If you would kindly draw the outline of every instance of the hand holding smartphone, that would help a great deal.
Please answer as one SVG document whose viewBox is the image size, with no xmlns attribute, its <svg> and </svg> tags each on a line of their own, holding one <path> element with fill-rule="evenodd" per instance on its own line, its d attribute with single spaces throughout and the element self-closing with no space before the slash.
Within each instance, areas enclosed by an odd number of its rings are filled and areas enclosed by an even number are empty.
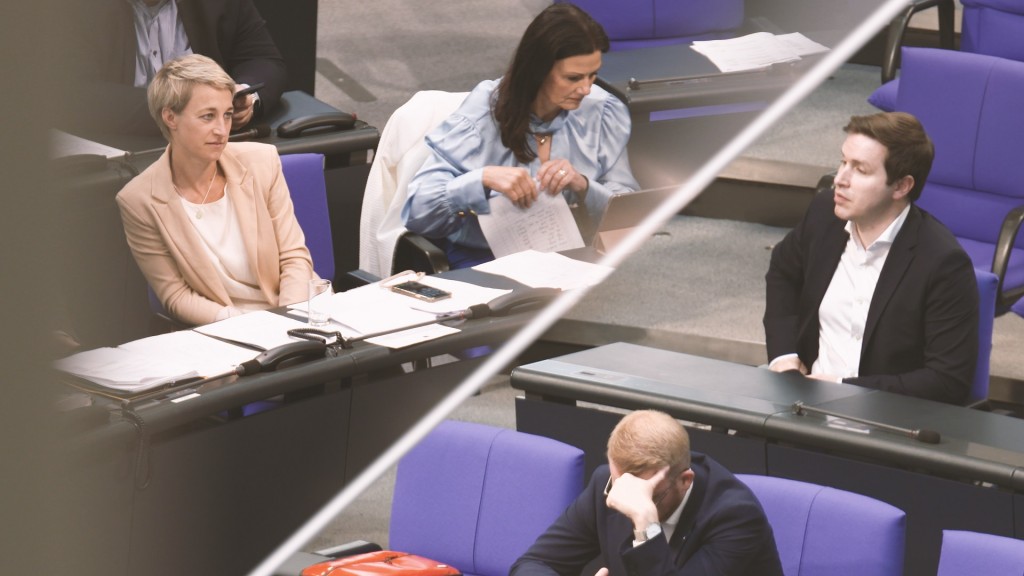
<svg viewBox="0 0 1024 576">
<path fill-rule="evenodd" d="M 256 92 L 265 86 L 265 83 L 259 82 L 242 89 L 235 92 L 233 96 L 233 101 L 237 101 L 238 99 L 243 98 L 248 95 Z"/>
</svg>

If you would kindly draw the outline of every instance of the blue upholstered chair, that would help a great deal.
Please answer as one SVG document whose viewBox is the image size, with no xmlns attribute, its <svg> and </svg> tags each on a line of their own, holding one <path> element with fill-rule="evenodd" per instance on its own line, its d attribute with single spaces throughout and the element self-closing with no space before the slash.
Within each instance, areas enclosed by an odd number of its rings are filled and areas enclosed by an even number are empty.
<svg viewBox="0 0 1024 576">
<path fill-rule="evenodd" d="M 905 513 L 890 505 L 863 495 L 798 481 L 774 477 L 738 474 L 737 478 L 749 486 L 762 505 L 773 530 L 785 576 L 899 576 L 903 575 L 905 546 Z"/>
<path fill-rule="evenodd" d="M 1010 308 L 1017 314 L 1024 317 L 1024 299 L 1020 299 Z"/>
<path fill-rule="evenodd" d="M 287 183 L 294 207 L 295 215 L 304 233 L 306 245 L 312 256 L 314 270 L 320 278 L 335 280 L 335 265 L 324 173 L 324 155 L 317 153 L 302 153 L 281 155 L 283 173 Z"/>
<path fill-rule="evenodd" d="M 1024 4 L 1018 0 L 961 0 L 962 7 L 962 17 L 960 51 L 991 55 L 1020 61 L 1024 61 L 1024 36 L 1020 33 L 1024 28 Z M 899 79 L 895 77 L 895 51 L 899 49 L 899 44 L 890 44 L 887 48 L 892 51 L 887 60 L 888 66 L 884 65 L 882 74 L 883 84 L 869 98 L 869 102 L 882 110 L 891 111 L 895 109 L 896 98 L 899 88 Z M 952 6 L 946 10 L 950 13 L 948 26 L 952 25 Z M 952 45 L 943 40 L 943 48 L 952 48 Z M 942 21 L 940 29 L 948 24 Z M 943 7 L 940 1 L 940 13 Z"/>
<path fill-rule="evenodd" d="M 581 450 L 548 438 L 472 423 L 445 420 L 399 462 L 392 505 L 388 548 L 416 554 L 454 566 L 467 575 L 506 576 L 513 563 L 579 494 L 583 486 L 584 457 Z"/>
<path fill-rule="evenodd" d="M 999 280 L 996 314 L 1003 313 L 1024 294 L 1024 243 L 1018 233 L 1024 214 L 1024 187 L 1021 183 L 1018 169 L 1024 144 L 1024 107 L 1020 104 L 1024 90 L 1024 62 L 978 54 L 928 48 L 905 48 L 902 71 L 896 109 L 914 114 L 922 123 L 935 145 L 935 161 L 918 204 L 943 222 L 956 236 L 978 269 L 993 271 Z"/>
<path fill-rule="evenodd" d="M 697 40 L 728 38 L 736 35 L 735 29 L 741 26 L 744 16 L 744 1 L 739 0 L 572 0 L 572 3 L 583 9 L 603 26 L 611 42 L 611 50 L 620 50 L 665 45 L 687 43 Z"/>
<path fill-rule="evenodd" d="M 1020 34 L 1024 27 L 1024 4 L 1018 0 L 962 0 L 961 50 L 968 52 L 992 55 L 1024 62 L 1024 35 Z"/>
<path fill-rule="evenodd" d="M 1024 540 L 981 533 L 964 531 L 944 530 L 937 576 L 1021 576 L 1024 572 Z"/>
</svg>

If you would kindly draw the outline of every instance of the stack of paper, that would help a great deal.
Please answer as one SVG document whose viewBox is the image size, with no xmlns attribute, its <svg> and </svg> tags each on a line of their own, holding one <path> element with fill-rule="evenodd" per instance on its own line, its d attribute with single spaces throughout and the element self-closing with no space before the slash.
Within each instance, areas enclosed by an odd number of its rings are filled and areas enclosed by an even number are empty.
<svg viewBox="0 0 1024 576">
<path fill-rule="evenodd" d="M 216 340 L 192 331 L 180 331 L 130 342 L 115 348 L 100 348 L 78 353 L 57 361 L 54 366 L 60 370 L 85 379 L 104 387 L 131 393 L 140 392 L 173 382 L 197 376 L 208 376 L 224 372 L 245 361 L 253 358 L 260 352 Z"/>
<path fill-rule="evenodd" d="M 828 51 L 827 47 L 811 40 L 799 33 L 776 35 L 766 32 L 759 32 L 731 39 L 704 41 L 694 41 L 691 46 L 696 51 L 706 56 L 723 72 L 735 72 L 765 68 L 774 64 L 797 61 L 803 56 Z"/>
<path fill-rule="evenodd" d="M 438 315 L 467 309 L 471 306 L 486 303 L 511 291 L 484 287 L 468 283 L 430 276 L 419 278 L 418 282 L 450 292 L 452 297 L 434 302 L 428 302 L 397 293 L 376 283 L 363 286 L 333 295 L 331 302 L 331 324 L 324 329 L 331 331 L 339 331 L 347 338 L 383 332 L 395 331 L 387 335 L 368 339 L 370 343 L 391 348 L 399 348 L 458 332 L 455 328 L 438 324 L 403 330 L 405 328 L 436 320 Z M 306 311 L 306 303 L 299 303 L 289 307 L 300 312 Z"/>
<path fill-rule="evenodd" d="M 178 362 L 123 349 L 106 347 L 79 353 L 57 361 L 55 365 L 58 369 L 106 387 L 127 392 L 137 392 L 198 375 L 194 369 Z"/>
</svg>

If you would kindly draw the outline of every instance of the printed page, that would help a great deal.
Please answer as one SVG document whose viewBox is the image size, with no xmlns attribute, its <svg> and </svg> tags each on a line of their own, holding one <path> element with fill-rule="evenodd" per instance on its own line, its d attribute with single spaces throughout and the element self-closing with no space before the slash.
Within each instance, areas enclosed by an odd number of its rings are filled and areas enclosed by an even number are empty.
<svg viewBox="0 0 1024 576">
<path fill-rule="evenodd" d="M 722 40 L 696 41 L 691 44 L 692 49 L 706 56 L 723 72 L 737 72 L 765 68 L 773 64 L 801 60 L 797 50 L 791 43 L 781 40 L 769 32 L 759 32 L 735 38 Z"/>
<path fill-rule="evenodd" d="M 477 216 L 486 240 L 496 258 L 532 249 L 541 252 L 556 252 L 583 247 L 584 242 L 564 196 L 541 193 L 530 208 L 524 209 L 515 206 L 506 196 L 499 194 L 491 198 L 490 203 L 491 214 Z"/>
<path fill-rule="evenodd" d="M 474 269 L 484 272 L 507 277 L 532 287 L 552 287 L 564 290 L 596 285 L 603 281 L 613 270 L 611 267 L 572 259 L 560 254 L 531 251 L 524 251 L 519 253 L 499 258 L 493 261 L 478 265 Z"/>
</svg>

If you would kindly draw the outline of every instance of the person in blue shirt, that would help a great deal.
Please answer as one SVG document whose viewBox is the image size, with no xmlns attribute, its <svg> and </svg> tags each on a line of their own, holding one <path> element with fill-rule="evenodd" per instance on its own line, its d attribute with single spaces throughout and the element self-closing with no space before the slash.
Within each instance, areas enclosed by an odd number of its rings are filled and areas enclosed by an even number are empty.
<svg viewBox="0 0 1024 576">
<path fill-rule="evenodd" d="M 431 154 L 409 185 L 407 200 L 401 215 L 407 229 L 437 241 L 447 253 L 452 268 L 469 267 L 493 258 L 475 215 L 489 213 L 489 198 L 502 193 L 519 207 L 529 207 L 540 193 L 564 194 L 569 204 L 583 205 L 592 217 L 599 216 L 611 194 L 639 188 L 631 172 L 626 149 L 631 127 L 628 109 L 620 100 L 594 84 L 604 52 L 609 48 L 608 38 L 600 24 L 582 10 L 570 4 L 553 4 L 540 13 L 527 27 L 505 75 L 497 80 L 485 80 L 475 87 L 457 111 L 425 137 Z"/>
</svg>

